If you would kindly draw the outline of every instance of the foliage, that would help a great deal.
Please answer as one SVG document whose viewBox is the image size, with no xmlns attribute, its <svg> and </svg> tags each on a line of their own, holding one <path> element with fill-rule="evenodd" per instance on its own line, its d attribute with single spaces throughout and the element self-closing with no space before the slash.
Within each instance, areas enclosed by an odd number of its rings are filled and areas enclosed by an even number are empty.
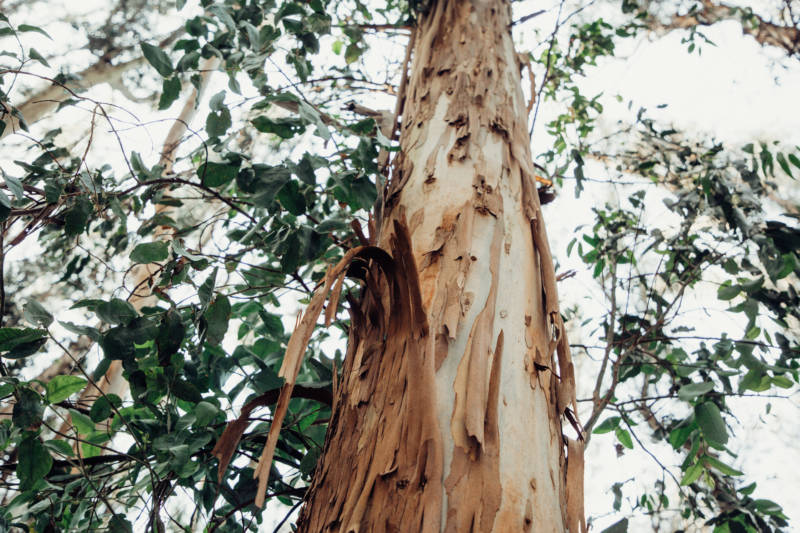
<svg viewBox="0 0 800 533">
<path fill-rule="evenodd" d="M 100 58 L 143 57 L 141 77 L 159 90 L 149 104 L 174 116 L 182 95 L 204 88 L 203 61 L 216 59 L 228 85 L 201 104 L 203 131 L 186 130 L 176 160 L 162 160 L 126 147 L 131 117 L 49 66 L 50 61 L 27 43 L 30 35 L 48 36 L 43 28 L 0 14 L 2 127 L 21 143 L 13 166 L 4 166 L 0 205 L 3 258 L 40 252 L 35 262 L 6 261 L 0 290 L 0 397 L 13 406 L 0 421 L 2 498 L 0 530 L 132 530 L 140 510 L 152 529 L 256 530 L 266 516 L 253 505 L 255 490 L 251 460 L 259 454 L 271 419 L 266 408 L 253 411 L 233 462 L 219 478 L 212 450 L 226 424 L 249 401 L 272 404 L 282 383 L 278 372 L 293 323 L 293 307 L 304 303 L 328 266 L 359 241 L 383 179 L 378 153 L 394 150 L 392 141 L 379 132 L 379 114 L 363 115 L 357 106 L 398 81 L 401 64 L 387 65 L 386 83 L 376 82 L 375 54 L 385 47 L 374 32 L 384 29 L 399 62 L 407 28 L 428 2 L 297 1 L 203 2 L 198 6 L 179 2 L 130 7 L 90 32 L 87 48 Z M 800 314 L 797 206 L 781 219 L 770 206 L 782 185 L 800 174 L 800 149 L 758 141 L 738 148 L 696 139 L 649 118 L 645 109 L 611 136 L 598 132 L 604 110 L 600 95 L 584 95 L 580 78 L 624 41 L 646 30 L 648 17 L 626 0 L 615 21 L 573 12 L 529 56 L 540 81 L 538 104 L 563 110 L 545 125 L 552 144 L 539 152 L 540 171 L 559 186 L 572 179 L 581 195 L 592 160 L 611 161 L 629 181 L 620 204 L 592 205 L 595 221 L 568 245 L 567 254 L 577 254 L 606 297 L 607 310 L 600 317 L 571 315 L 575 346 L 597 351 L 596 383 L 584 424 L 590 436 L 612 432 L 621 449 L 647 451 L 648 438 L 666 444 L 675 455 L 657 463 L 672 483 L 664 481 L 638 497 L 631 512 L 667 517 L 676 508 L 685 524 L 710 524 L 718 531 L 777 531 L 789 526 L 779 505 L 757 496 L 756 486 L 737 468 L 729 442 L 737 436 L 731 398 L 797 390 L 800 350 L 796 333 Z M 267 499 L 297 507 L 322 449 L 340 353 L 335 347 L 348 320 L 335 320 L 333 329 L 316 330 L 277 447 Z M 50 130 L 23 121 L 17 79 L 45 80 L 63 88 Z M 681 318 L 690 299 L 718 301 L 731 327 L 713 336 Z M 179 16 L 184 22 L 171 38 L 161 38 L 145 26 L 123 31 L 133 12 Z M 90 118 L 83 145 L 65 143 L 60 118 L 75 110 Z M 103 390 L 101 378 L 118 361 L 127 392 Z M 664 201 L 679 220 L 672 225 L 646 216 L 655 201 Z M 66 360 L 67 373 L 35 377 L 54 357 Z M 114 142 L 115 157 L 97 156 L 101 136 Z M 621 511 L 623 484 L 611 482 L 615 511 Z M 627 531 L 627 516 L 607 531 Z M 198 505 L 187 514 L 180 511 L 187 498 Z"/>
</svg>

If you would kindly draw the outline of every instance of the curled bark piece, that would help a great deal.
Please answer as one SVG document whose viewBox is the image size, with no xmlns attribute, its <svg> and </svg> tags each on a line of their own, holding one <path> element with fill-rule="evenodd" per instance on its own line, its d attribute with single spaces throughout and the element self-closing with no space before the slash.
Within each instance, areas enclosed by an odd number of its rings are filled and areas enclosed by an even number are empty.
<svg viewBox="0 0 800 533">
<path fill-rule="evenodd" d="M 353 261 L 357 259 L 373 260 L 385 269 L 392 269 L 392 258 L 378 247 L 361 246 L 349 250 L 337 265 L 329 269 L 321 285 L 317 289 L 288 342 L 287 349 L 278 375 L 286 380 L 279 391 L 272 422 L 265 445 L 254 473 L 254 478 L 258 480 L 258 488 L 254 504 L 259 507 L 263 507 L 270 469 L 282 423 L 286 415 L 288 407 L 307 346 L 332 286 L 336 282 L 338 286 L 344 275 L 352 270 Z M 212 453 L 220 460 L 219 476 L 220 482 L 246 426 L 246 417 L 244 409 L 242 416 L 229 424 L 230 431 L 226 430 Z"/>
<path fill-rule="evenodd" d="M 567 460 L 566 489 L 566 499 L 567 521 L 570 533 L 587 533 L 587 528 L 584 516 L 584 442 L 581 440 L 574 440 L 566 438 L 568 451 Z"/>
<path fill-rule="evenodd" d="M 218 482 L 222 483 L 224 475 L 243 434 L 250 422 L 250 415 L 254 409 L 275 403 L 279 396 L 281 389 L 276 389 L 265 392 L 244 405 L 239 416 L 228 424 L 212 450 L 211 454 L 219 460 L 218 473 Z M 311 399 L 332 406 L 333 400 L 332 394 L 324 388 L 301 386 L 294 386 L 292 397 Z"/>
</svg>

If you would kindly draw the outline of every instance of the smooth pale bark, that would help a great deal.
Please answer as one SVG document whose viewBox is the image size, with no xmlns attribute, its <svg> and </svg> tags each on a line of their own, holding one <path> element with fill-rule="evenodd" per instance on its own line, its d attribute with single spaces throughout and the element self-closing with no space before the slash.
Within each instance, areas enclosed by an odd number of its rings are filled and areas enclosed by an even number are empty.
<svg viewBox="0 0 800 533">
<path fill-rule="evenodd" d="M 520 65 L 510 36 L 510 6 L 507 0 L 438 0 L 421 19 L 415 32 L 414 55 L 402 119 L 401 146 L 385 196 L 378 245 L 392 255 L 392 264 L 369 263 L 358 274 L 364 281 L 362 299 L 351 304 L 352 323 L 348 348 L 324 451 L 299 520 L 300 531 L 373 532 L 385 531 L 576 532 L 585 529 L 582 514 L 583 445 L 562 435 L 562 413 L 574 403 L 574 374 L 558 307 L 552 261 L 542 223 L 529 146 L 526 107 L 520 86 Z"/>
</svg>

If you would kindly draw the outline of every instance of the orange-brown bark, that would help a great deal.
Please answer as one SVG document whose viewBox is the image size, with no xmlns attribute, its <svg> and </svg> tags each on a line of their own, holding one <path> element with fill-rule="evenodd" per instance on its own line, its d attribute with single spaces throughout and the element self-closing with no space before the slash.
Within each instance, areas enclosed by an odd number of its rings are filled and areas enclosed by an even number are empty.
<svg viewBox="0 0 800 533">
<path fill-rule="evenodd" d="M 558 306 L 553 267 L 535 187 L 518 59 L 510 34 L 510 6 L 507 0 L 438 0 L 420 18 L 414 33 L 414 56 L 403 110 L 399 151 L 385 195 L 378 245 L 392 255 L 392 271 L 374 264 L 364 269 L 362 299 L 351 306 L 352 323 L 347 353 L 325 447 L 299 521 L 301 532 L 447 531 L 451 532 L 584 531 L 582 504 L 582 442 L 570 443 L 562 434 L 562 413 L 574 407 L 574 373 Z"/>
</svg>

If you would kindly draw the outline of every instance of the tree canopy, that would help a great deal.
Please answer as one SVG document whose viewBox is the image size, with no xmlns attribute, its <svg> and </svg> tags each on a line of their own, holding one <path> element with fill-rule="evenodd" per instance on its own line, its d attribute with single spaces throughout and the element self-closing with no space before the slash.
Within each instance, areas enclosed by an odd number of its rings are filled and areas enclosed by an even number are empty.
<svg viewBox="0 0 800 533">
<path fill-rule="evenodd" d="M 403 94 L 415 19 L 436 0 L 119 1 L 75 3 L 0 0 L 0 174 L 0 399 L 0 499 L 0 531 L 134 531 L 234 531 L 290 527 L 321 452 L 350 319 L 342 308 L 360 293 L 357 275 L 338 286 L 310 340 L 276 445 L 264 510 L 257 506 L 253 469 L 267 437 L 283 380 L 279 375 L 291 334 L 326 271 L 357 246 L 371 243 L 378 200 L 398 147 L 396 102 Z M 800 361 L 800 231 L 799 138 L 769 137 L 769 124 L 739 144 L 719 132 L 677 125 L 667 109 L 641 108 L 623 85 L 596 92 L 590 77 L 642 44 L 680 35 L 668 61 L 683 62 L 718 46 L 712 32 L 726 24 L 763 53 L 757 57 L 777 78 L 795 76 L 800 68 L 800 5 L 794 0 L 763 2 L 611 0 L 534 2 L 513 1 L 514 33 L 526 84 L 537 178 L 545 219 L 566 231 L 550 236 L 578 378 L 579 415 L 587 440 L 587 519 L 602 531 L 691 530 L 707 525 L 715 532 L 788 531 L 792 500 L 763 496 L 765 478 L 777 477 L 771 495 L 785 491 L 783 465 L 743 462 L 740 452 L 754 430 L 742 421 L 759 418 L 774 450 L 793 450 L 795 429 L 782 418 L 796 406 Z"/>
</svg>

